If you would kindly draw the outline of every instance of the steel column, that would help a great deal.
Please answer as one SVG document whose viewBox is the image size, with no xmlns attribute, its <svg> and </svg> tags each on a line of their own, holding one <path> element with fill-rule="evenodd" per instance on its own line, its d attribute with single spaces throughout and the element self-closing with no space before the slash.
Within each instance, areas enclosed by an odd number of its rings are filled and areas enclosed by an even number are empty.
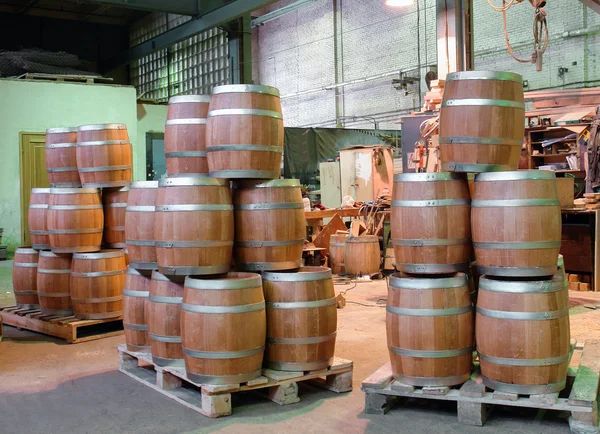
<svg viewBox="0 0 600 434">
<path fill-rule="evenodd" d="M 436 0 L 437 29 L 438 79 L 445 79 L 446 75 L 451 72 L 470 70 L 474 68 L 472 10 L 473 0 Z"/>
<path fill-rule="evenodd" d="M 229 84 L 248 84 L 252 83 L 252 66 L 251 43 L 251 16 L 248 14 L 228 24 L 224 28 L 228 33 L 229 65 L 230 71 Z"/>
</svg>

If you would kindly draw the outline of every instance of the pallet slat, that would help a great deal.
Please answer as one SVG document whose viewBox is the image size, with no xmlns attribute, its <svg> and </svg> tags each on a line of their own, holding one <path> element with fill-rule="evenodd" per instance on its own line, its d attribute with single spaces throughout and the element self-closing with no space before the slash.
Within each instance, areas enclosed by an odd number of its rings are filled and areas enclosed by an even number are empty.
<svg viewBox="0 0 600 434">
<path fill-rule="evenodd" d="M 591 406 L 597 399 L 600 381 L 600 340 L 586 340 L 584 347 L 583 352 L 577 373 L 569 399 L 569 404 L 577 406 Z"/>
</svg>

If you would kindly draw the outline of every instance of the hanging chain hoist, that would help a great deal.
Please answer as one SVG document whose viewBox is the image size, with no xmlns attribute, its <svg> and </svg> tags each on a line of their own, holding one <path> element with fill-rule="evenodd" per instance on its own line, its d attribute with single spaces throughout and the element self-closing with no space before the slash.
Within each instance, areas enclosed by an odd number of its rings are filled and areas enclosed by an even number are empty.
<svg viewBox="0 0 600 434">
<path fill-rule="evenodd" d="M 548 46 L 549 42 L 549 32 L 546 18 L 547 14 L 544 8 L 546 4 L 546 0 L 528 0 L 534 8 L 533 34 L 534 38 L 534 49 L 530 59 L 524 59 L 517 57 L 510 43 L 507 28 L 507 11 L 513 6 L 524 1 L 522 0 L 502 0 L 502 7 L 498 7 L 493 4 L 491 0 L 487 1 L 493 9 L 503 14 L 503 20 L 505 40 L 509 52 L 514 59 L 522 63 L 531 63 L 536 64 L 536 68 L 538 72 L 542 71 L 542 57 Z"/>
</svg>

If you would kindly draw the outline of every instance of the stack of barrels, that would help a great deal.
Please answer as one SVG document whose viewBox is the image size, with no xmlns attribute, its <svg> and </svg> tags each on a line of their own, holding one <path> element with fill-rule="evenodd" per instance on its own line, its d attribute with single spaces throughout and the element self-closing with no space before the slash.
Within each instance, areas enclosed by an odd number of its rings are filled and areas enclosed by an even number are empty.
<svg viewBox="0 0 600 434">
<path fill-rule="evenodd" d="M 279 179 L 283 142 L 283 120 L 277 88 L 257 85 L 216 86 L 211 96 L 189 95 L 170 98 L 166 124 L 165 143 L 168 176 L 160 181 L 133 182 L 130 187 L 125 216 L 126 243 L 130 261 L 124 292 L 124 324 L 128 349 L 135 351 L 151 352 L 154 363 L 161 366 L 185 366 L 188 378 L 198 383 L 233 384 L 249 381 L 259 376 L 263 366 L 286 371 L 302 371 L 326 368 L 333 362 L 336 328 L 336 306 L 330 269 L 317 267 L 302 267 L 305 220 L 299 180 Z"/>
<path fill-rule="evenodd" d="M 15 266 L 13 270 L 13 281 L 17 306 L 40 310 L 46 315 L 66 316 L 71 315 L 83 319 L 111 319 L 121 317 L 126 264 L 125 237 L 125 210 L 132 169 L 132 152 L 125 124 L 96 124 L 70 128 L 51 128 L 46 131 L 45 160 L 51 188 L 35 188 L 31 191 L 28 219 L 32 246 L 19 248 L 15 251 Z"/>
<path fill-rule="evenodd" d="M 450 172 L 400 174 L 395 176 L 392 206 L 392 235 L 398 272 L 390 278 L 387 312 L 387 338 L 394 376 L 399 382 L 421 386 L 448 386 L 460 384 L 470 377 L 473 343 L 475 339 L 484 384 L 489 388 L 509 393 L 530 394 L 557 392 L 564 388 L 569 354 L 568 296 L 562 275 L 556 270 L 561 236 L 560 206 L 554 172 L 532 170 L 516 171 L 524 133 L 524 107 L 521 75 L 511 73 L 470 71 L 448 74 L 440 118 L 440 152 L 443 168 Z M 467 275 L 474 254 L 480 276 L 478 291 L 470 296 Z M 473 191 L 470 195 L 466 172 L 475 172 Z M 473 321 L 473 303 L 477 313 Z"/>
</svg>

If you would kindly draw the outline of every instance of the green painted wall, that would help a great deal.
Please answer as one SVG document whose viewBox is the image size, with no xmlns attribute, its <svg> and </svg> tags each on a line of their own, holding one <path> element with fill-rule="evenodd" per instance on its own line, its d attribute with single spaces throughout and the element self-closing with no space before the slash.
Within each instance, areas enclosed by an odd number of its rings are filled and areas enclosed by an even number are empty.
<svg viewBox="0 0 600 434">
<path fill-rule="evenodd" d="M 48 128 L 54 127 L 75 126 L 94 123 L 126 123 L 133 148 L 134 179 L 145 179 L 145 143 L 138 143 L 136 103 L 136 90 L 129 86 L 96 85 L 0 79 L 0 173 L 2 181 L 0 183 L 0 227 L 4 228 L 3 244 L 8 246 L 11 251 L 20 244 L 21 238 L 19 132 L 43 132 Z"/>
<path fill-rule="evenodd" d="M 141 146 L 146 147 L 146 133 L 150 132 L 153 133 L 164 133 L 168 106 L 164 104 L 159 105 L 153 104 L 137 104 L 137 117 L 138 121 L 137 134 L 137 143 Z"/>
</svg>

